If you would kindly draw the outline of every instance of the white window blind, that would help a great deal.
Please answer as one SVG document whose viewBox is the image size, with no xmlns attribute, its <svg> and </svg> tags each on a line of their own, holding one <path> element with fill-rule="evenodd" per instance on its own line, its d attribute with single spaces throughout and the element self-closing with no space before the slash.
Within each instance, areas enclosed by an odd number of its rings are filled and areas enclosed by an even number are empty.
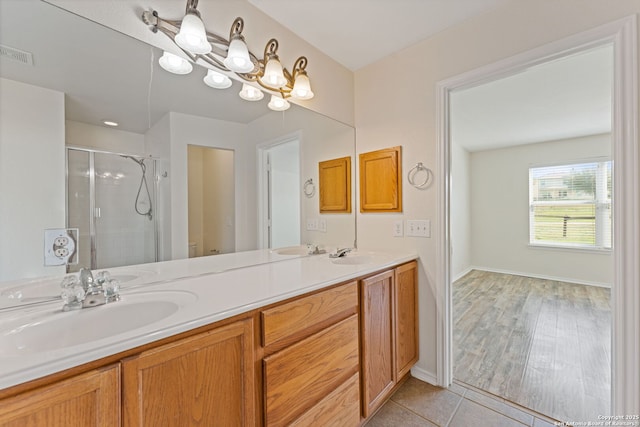
<svg viewBox="0 0 640 427">
<path fill-rule="evenodd" d="M 530 238 L 531 244 L 578 248 L 608 249 L 612 248 L 611 175 L 611 160 L 540 167 L 529 168 Z"/>
</svg>

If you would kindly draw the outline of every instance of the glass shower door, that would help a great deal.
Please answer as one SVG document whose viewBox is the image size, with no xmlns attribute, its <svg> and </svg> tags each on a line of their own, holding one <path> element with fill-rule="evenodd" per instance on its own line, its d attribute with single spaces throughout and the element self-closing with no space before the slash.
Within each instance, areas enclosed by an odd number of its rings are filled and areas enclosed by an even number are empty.
<svg viewBox="0 0 640 427">
<path fill-rule="evenodd" d="M 154 182 L 155 168 L 153 160 L 102 152 L 68 149 L 68 222 L 70 227 L 80 228 L 80 262 L 76 269 L 82 267 L 98 269 L 153 262 L 157 260 L 156 245 L 155 190 Z"/>
</svg>

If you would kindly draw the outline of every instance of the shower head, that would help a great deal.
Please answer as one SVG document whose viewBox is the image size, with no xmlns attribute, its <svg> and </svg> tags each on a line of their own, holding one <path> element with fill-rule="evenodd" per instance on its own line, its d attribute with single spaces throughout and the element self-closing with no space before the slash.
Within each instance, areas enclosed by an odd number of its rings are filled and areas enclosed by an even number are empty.
<svg viewBox="0 0 640 427">
<path fill-rule="evenodd" d="M 135 162 L 139 165 L 142 166 L 144 163 L 144 159 L 139 159 L 132 156 L 126 155 L 121 155 L 121 157 L 133 160 Z"/>
</svg>

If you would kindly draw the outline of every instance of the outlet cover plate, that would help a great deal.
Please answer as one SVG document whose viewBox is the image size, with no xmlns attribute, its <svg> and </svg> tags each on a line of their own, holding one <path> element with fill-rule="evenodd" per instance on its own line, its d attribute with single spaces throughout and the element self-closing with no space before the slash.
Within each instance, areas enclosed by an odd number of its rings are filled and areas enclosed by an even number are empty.
<svg viewBox="0 0 640 427">
<path fill-rule="evenodd" d="M 58 266 L 78 263 L 78 247 L 77 243 L 79 234 L 79 231 L 76 227 L 71 229 L 48 229 L 44 230 L 44 266 Z"/>
</svg>

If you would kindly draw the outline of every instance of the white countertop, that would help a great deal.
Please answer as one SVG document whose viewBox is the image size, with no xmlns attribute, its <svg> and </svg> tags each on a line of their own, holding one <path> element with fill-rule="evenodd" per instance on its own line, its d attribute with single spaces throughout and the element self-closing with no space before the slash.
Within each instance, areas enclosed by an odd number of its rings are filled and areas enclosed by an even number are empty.
<svg viewBox="0 0 640 427">
<path fill-rule="evenodd" d="M 273 303 L 365 275 L 415 259 L 418 255 L 411 253 L 374 252 L 358 252 L 347 256 L 368 255 L 369 263 L 341 265 L 333 264 L 327 254 L 297 257 L 276 255 L 268 249 L 232 254 L 109 269 L 113 276 L 123 278 L 120 302 L 65 313 L 61 311 L 62 302 L 58 301 L 30 306 L 11 307 L 0 311 L 0 389 L 6 388 L 202 326 Z M 100 322 L 84 321 L 92 316 L 102 314 L 98 310 L 120 309 L 133 301 L 152 300 L 154 294 L 166 296 L 188 296 L 187 301 L 173 314 L 152 323 L 131 329 L 126 325 L 121 333 L 113 335 L 98 331 L 85 342 L 57 349 L 56 336 L 47 337 L 52 342 L 39 342 L 34 349 L 15 339 L 20 329 L 53 319 L 66 321 L 60 323 L 70 325 L 59 334 L 74 333 L 73 324 L 91 324 L 91 328 L 100 328 Z M 31 281 L 25 289 L 35 289 L 39 293 L 50 294 L 59 290 L 59 280 L 48 279 L 40 283 Z M 0 287 L 5 293 L 16 289 L 16 283 Z M 77 333 L 86 335 L 88 328 L 83 325 Z M 34 291 L 24 297 L 38 297 Z M 75 316 L 65 320 L 61 316 Z"/>
</svg>

